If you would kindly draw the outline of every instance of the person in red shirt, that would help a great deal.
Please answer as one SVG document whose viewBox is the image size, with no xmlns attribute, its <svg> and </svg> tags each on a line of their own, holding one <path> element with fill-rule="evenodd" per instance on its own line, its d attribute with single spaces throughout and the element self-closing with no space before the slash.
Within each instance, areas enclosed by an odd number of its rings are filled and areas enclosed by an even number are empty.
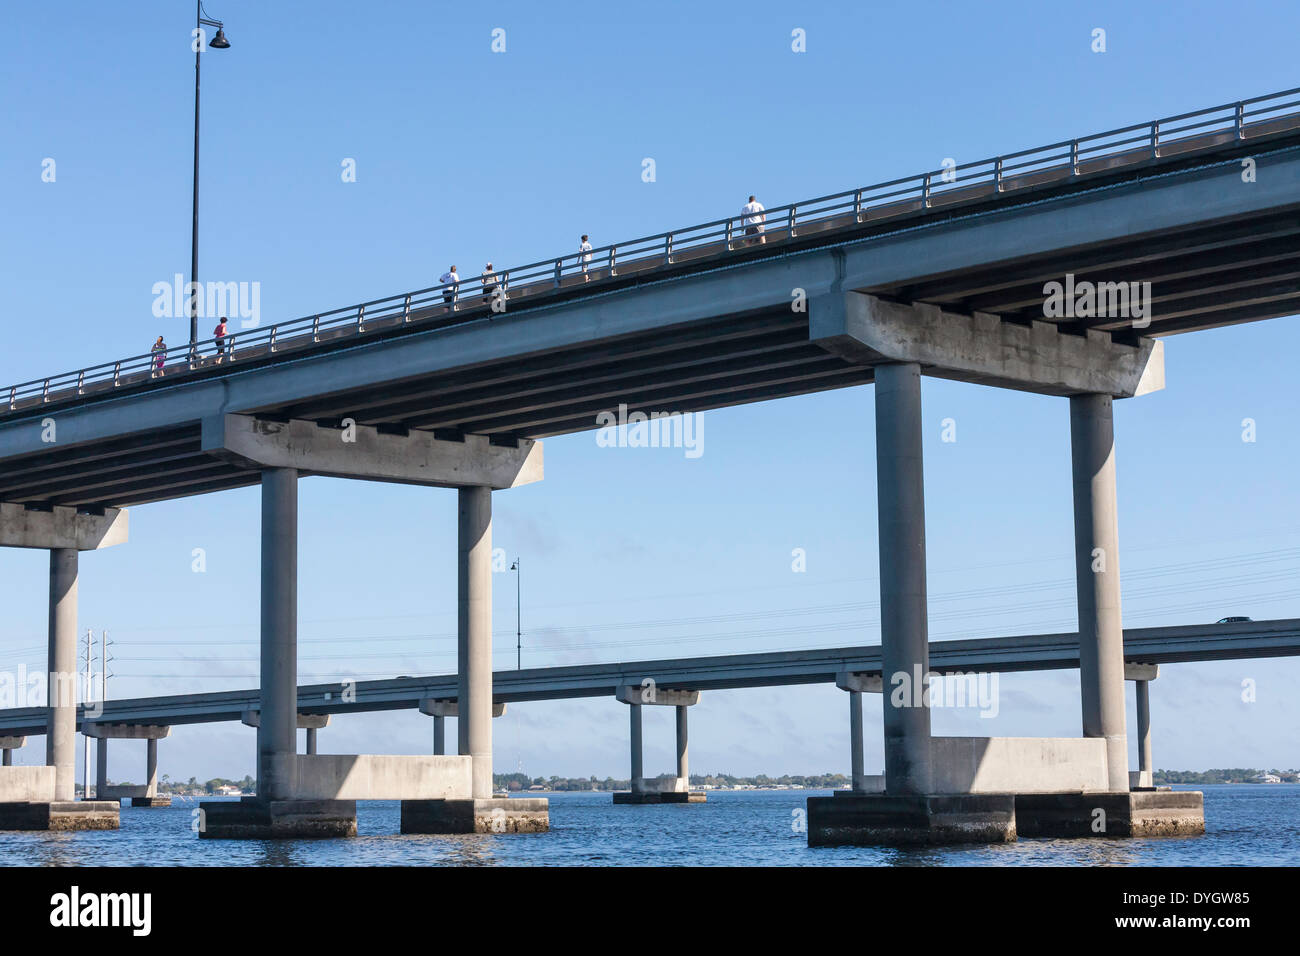
<svg viewBox="0 0 1300 956">
<path fill-rule="evenodd" d="M 216 364 L 221 364 L 223 357 L 226 353 L 227 317 L 221 317 L 220 321 L 213 331 L 216 348 Z"/>
</svg>

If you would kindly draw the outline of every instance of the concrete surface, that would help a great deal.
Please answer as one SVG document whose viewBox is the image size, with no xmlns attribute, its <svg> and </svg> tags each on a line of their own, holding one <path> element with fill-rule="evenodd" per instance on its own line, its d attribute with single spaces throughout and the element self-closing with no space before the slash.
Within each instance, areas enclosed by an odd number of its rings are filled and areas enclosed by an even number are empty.
<svg viewBox="0 0 1300 956">
<path fill-rule="evenodd" d="M 1117 793 L 1015 794 L 1017 826 L 1022 837 L 1073 838 L 1114 838 L 1197 835 L 1204 832 L 1203 793 L 1196 791 L 1157 790 Z"/>
<path fill-rule="evenodd" d="M 129 529 L 128 511 L 109 508 L 102 514 L 79 513 L 75 507 L 56 506 L 46 510 L 30 510 L 21 504 L 0 502 L 0 546 L 51 550 L 64 548 L 79 551 L 97 550 L 126 543 Z"/>
<path fill-rule="evenodd" d="M 1106 740 L 1108 789 L 1119 793 L 1128 790 L 1128 760 L 1126 728 L 1124 640 L 1121 615 L 1120 557 L 1117 521 L 1116 463 L 1113 424 L 1113 400 L 1109 394 L 1074 395 L 1069 399 L 1079 640 L 1080 681 L 1083 735 Z"/>
<path fill-rule="evenodd" d="M 295 800 L 420 800 L 469 797 L 472 784 L 472 758 L 465 756 L 409 755 L 331 755 L 297 755 Z"/>
<path fill-rule="evenodd" d="M 406 834 L 536 833 L 549 831 L 549 806 L 547 798 L 504 798 L 444 800 L 403 800 L 401 806 L 401 833 Z"/>
<path fill-rule="evenodd" d="M 1089 330 L 1084 336 L 1062 332 L 1054 321 L 1035 321 L 1029 326 L 1004 322 L 999 316 L 977 312 L 969 316 L 943 310 L 937 305 L 896 303 L 866 294 L 846 292 L 841 303 L 832 296 L 810 313 L 810 337 L 822 347 L 858 364 L 916 363 L 930 376 L 1059 396 L 1098 392 L 1120 398 L 1139 395 L 1164 388 L 1164 350 L 1162 341 L 1143 337 L 1136 346 L 1116 343 L 1108 332 Z"/>
<path fill-rule="evenodd" d="M 236 802 L 204 802 L 200 804 L 199 837 L 206 839 L 283 839 L 356 837 L 356 806 L 354 801 L 338 800 L 310 800 L 264 801 L 253 797 Z"/>
<path fill-rule="evenodd" d="M 28 801 L 24 802 L 0 802 L 0 830 L 55 831 L 114 830 L 119 828 L 119 804 L 115 801 Z"/>
<path fill-rule="evenodd" d="M 51 802 L 55 800 L 55 790 L 56 772 L 54 767 L 46 766 L 0 766 L 0 803 L 25 802 Z"/>
<path fill-rule="evenodd" d="M 940 794 L 1050 792 L 1073 790 L 1106 790 L 1108 786 L 1105 741 L 1097 738 L 932 737 L 931 741 L 933 789 Z"/>
<path fill-rule="evenodd" d="M 248 468 L 288 468 L 311 474 L 451 488 L 476 484 L 500 490 L 539 481 L 543 478 L 543 444 L 524 439 L 515 447 L 491 444 L 486 435 L 465 435 L 463 441 L 441 440 L 429 432 L 415 430 L 403 435 L 382 432 L 371 426 L 353 424 L 345 434 L 354 440 L 344 441 L 345 431 L 297 419 L 284 422 L 261 420 L 252 416 L 229 414 L 204 418 L 202 426 L 203 451 Z"/>
<path fill-rule="evenodd" d="M 808 845 L 813 846 L 996 843 L 1016 841 L 1017 827 L 1014 796 L 1006 794 L 930 795 L 886 794 L 845 794 L 833 797 L 810 797 L 807 801 Z"/>
</svg>

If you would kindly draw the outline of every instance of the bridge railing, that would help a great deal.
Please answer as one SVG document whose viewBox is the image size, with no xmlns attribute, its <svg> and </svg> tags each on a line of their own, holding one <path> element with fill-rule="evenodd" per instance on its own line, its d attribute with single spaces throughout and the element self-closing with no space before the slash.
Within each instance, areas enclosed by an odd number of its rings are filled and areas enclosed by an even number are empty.
<svg viewBox="0 0 1300 956">
<path fill-rule="evenodd" d="M 667 232 L 556 257 L 288 321 L 263 328 L 232 330 L 219 351 L 214 337 L 14 385 L 0 391 L 0 416 L 152 379 L 188 375 L 221 363 L 235 364 L 413 323 L 432 328 L 491 316 L 520 301 L 662 267 L 906 215 L 977 201 L 997 194 L 1059 182 L 1165 156 L 1212 148 L 1229 142 L 1300 128 L 1300 89 L 1293 89 L 973 162 L 956 164 L 908 177 L 768 209 L 756 215 L 739 214 Z"/>
</svg>

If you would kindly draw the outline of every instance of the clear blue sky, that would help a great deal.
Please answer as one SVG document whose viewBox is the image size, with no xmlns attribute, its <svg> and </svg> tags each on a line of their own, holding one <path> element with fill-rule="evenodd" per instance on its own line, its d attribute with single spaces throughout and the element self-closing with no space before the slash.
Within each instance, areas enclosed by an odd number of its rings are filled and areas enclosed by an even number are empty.
<svg viewBox="0 0 1300 956">
<path fill-rule="evenodd" d="M 598 245 L 733 213 L 752 191 L 770 206 L 1153 118 L 1296 86 L 1294 42 L 1300 11 L 1288 3 L 848 4 L 454 5 L 406 2 L 297 5 L 211 0 L 234 46 L 204 55 L 201 278 L 261 283 L 264 323 L 429 285 L 453 261 L 466 273 L 573 251 L 583 231 Z M 547 441 L 547 480 L 496 496 L 495 543 L 522 560 L 526 665 L 875 643 L 879 638 L 872 393 L 869 387 L 707 413 L 704 452 L 597 448 L 592 432 Z M 11 4 L 0 71 L 0 383 L 19 381 L 145 350 L 157 334 L 183 340 L 185 320 L 153 318 L 151 286 L 189 268 L 192 84 L 191 5 L 143 0 L 129 4 Z M 1116 405 L 1126 625 L 1210 622 L 1226 614 L 1300 617 L 1296 325 L 1288 318 L 1169 340 L 1166 391 Z M 1066 401 L 926 379 L 924 392 L 932 639 L 1071 630 L 1075 625 Z M 304 680 L 442 672 L 455 668 L 455 493 L 309 478 L 301 484 L 300 670 Z M 252 686 L 257 670 L 258 490 L 251 489 L 134 509 L 130 545 L 82 559 L 81 626 L 111 632 L 115 697 Z M 1152 693 L 1156 766 L 1297 766 L 1296 660 L 1166 666 Z M 740 773 L 848 771 L 846 698 L 831 687 L 708 693 L 692 715 L 692 769 Z M 497 770 L 627 775 L 626 715 L 613 700 L 515 705 L 496 725 Z M 999 718 L 936 711 L 935 733 L 1075 736 L 1080 730 L 1077 674 L 1005 676 Z M 0 552 L 0 669 L 43 666 L 47 559 L 38 552 Z M 241 776 L 254 767 L 252 730 L 217 726 L 180 728 L 162 746 L 162 769 L 174 777 Z M 427 752 L 432 723 L 413 713 L 340 718 L 320 736 L 325 752 Z M 515 578 L 496 576 L 497 667 L 514 664 Z M 671 714 L 647 718 L 647 772 L 671 770 Z M 111 777 L 141 776 L 143 749 L 115 745 Z M 880 769 L 879 701 L 869 704 L 868 769 Z M 940 442 L 940 421 L 956 418 L 958 442 Z M 791 549 L 807 550 L 807 573 L 791 572 Z M 790 52 L 792 29 L 806 30 L 807 53 Z M 1242 418 L 1258 422 L 1258 441 L 1241 442 Z M 192 549 L 207 551 L 207 573 L 191 572 Z M 1107 52 L 1090 51 L 1095 27 L 1107 30 Z M 495 27 L 506 29 L 506 53 L 490 52 Z M 644 157 L 656 159 L 657 182 L 641 181 Z M 1258 681 L 1257 702 L 1240 700 L 1245 678 Z M 340 181 L 345 158 L 356 160 L 357 182 Z M 41 182 L 43 159 L 56 160 L 56 182 Z M 20 759 L 39 763 L 44 745 L 37 739 Z"/>
</svg>

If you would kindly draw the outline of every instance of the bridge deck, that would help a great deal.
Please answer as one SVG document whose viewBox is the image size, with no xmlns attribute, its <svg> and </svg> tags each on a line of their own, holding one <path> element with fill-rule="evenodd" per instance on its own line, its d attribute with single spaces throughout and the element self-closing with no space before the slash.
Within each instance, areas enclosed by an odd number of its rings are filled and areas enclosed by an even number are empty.
<svg viewBox="0 0 1300 956">
<path fill-rule="evenodd" d="M 1143 334 L 1161 335 L 1292 314 L 1300 301 L 1300 101 L 1276 104 L 1291 111 L 1203 131 L 1198 122 L 1168 121 L 1154 148 L 1144 145 L 1142 127 L 1089 145 L 1082 140 L 963 172 L 954 184 L 927 173 L 920 188 L 910 179 L 768 212 L 766 244 L 753 243 L 738 220 L 719 221 L 594 252 L 586 282 L 575 256 L 506 272 L 507 313 L 494 314 L 468 279 L 453 310 L 436 288 L 234 336 L 234 359 L 215 365 L 210 344 L 192 369 L 185 359 L 152 378 L 147 356 L 40 382 L 0 393 L 0 499 L 34 506 L 121 507 L 256 484 L 260 474 L 202 452 L 202 421 L 226 413 L 337 424 L 345 417 L 384 428 L 429 430 L 447 438 L 480 433 L 504 443 L 597 428 L 597 413 L 618 407 L 685 413 L 869 383 L 874 370 L 827 351 L 810 340 L 809 313 L 791 310 L 794 289 L 825 298 L 854 290 L 912 301 L 937 302 L 956 312 L 988 311 L 1016 324 L 1043 319 L 1043 283 L 1069 272 L 1094 281 L 1153 281 L 1154 316 Z M 1069 332 L 1094 327 L 1131 339 L 1128 320 L 1061 319 Z M 1249 155 L 1261 165 L 1257 183 L 1242 183 L 1240 161 Z M 58 424 L 57 444 L 41 441 L 41 422 L 52 415 Z"/>
</svg>

